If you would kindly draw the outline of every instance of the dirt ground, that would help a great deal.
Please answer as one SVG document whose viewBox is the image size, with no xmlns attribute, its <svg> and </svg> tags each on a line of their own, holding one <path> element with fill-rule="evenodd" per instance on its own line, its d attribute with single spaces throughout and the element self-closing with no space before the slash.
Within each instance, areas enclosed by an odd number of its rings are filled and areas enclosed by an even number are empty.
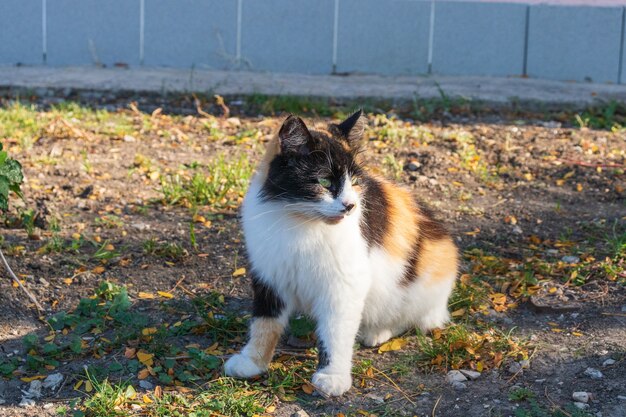
<svg viewBox="0 0 626 417">
<path fill-rule="evenodd" d="M 521 370 L 508 360 L 459 387 L 446 382 L 446 370 L 409 365 L 409 371 L 366 379 L 355 377 L 354 387 L 342 398 L 326 399 L 299 391 L 295 402 L 276 399 L 272 415 L 289 416 L 302 410 L 311 415 L 501 416 L 518 415 L 567 415 L 626 416 L 626 296 L 624 268 L 626 130 L 607 131 L 573 127 L 556 120 L 495 114 L 448 114 L 438 120 L 419 122 L 404 118 L 389 123 L 390 115 L 370 115 L 366 158 L 371 169 L 397 179 L 438 212 L 456 236 L 464 255 L 463 274 L 473 275 L 472 254 L 481 251 L 516 266 L 533 257 L 570 273 L 564 263 L 581 264 L 582 282 L 549 274 L 538 278 L 533 299 L 528 295 L 515 298 L 517 305 L 500 312 L 489 309 L 484 319 L 530 343 L 531 361 Z M 145 105 L 143 116 L 137 116 L 123 104 L 113 104 L 109 110 L 122 112 L 130 118 L 152 118 L 149 128 L 139 122 L 128 133 L 104 134 L 95 127 L 82 128 L 78 121 L 51 127 L 27 149 L 6 141 L 4 148 L 24 165 L 26 203 L 14 202 L 15 208 L 36 207 L 47 227 L 35 229 L 33 240 L 21 226 L 2 230 L 8 262 L 50 314 L 75 308 L 81 298 L 90 296 L 100 281 L 107 280 L 128 286 L 134 309 L 173 321 L 178 312 L 164 312 L 158 299 L 140 299 L 138 292 L 168 291 L 178 300 L 213 291 L 225 295 L 227 309 L 244 316 L 251 306 L 247 275 L 232 273 L 246 264 L 236 207 L 226 204 L 217 210 L 200 206 L 195 227 L 196 249 L 189 238 L 190 209 L 178 205 L 162 204 L 161 178 L 223 155 L 230 159 L 242 154 L 254 165 L 262 156 L 262 146 L 280 126 L 282 117 L 244 116 L 214 120 L 198 114 L 172 119 L 152 112 L 156 106 Z M 24 336 L 32 332 L 45 336 L 48 330 L 22 292 L 4 274 L 0 284 L 0 358 L 22 357 Z M 82 394 L 73 389 L 83 366 L 95 358 L 63 362 L 54 371 L 67 377 L 68 383 L 26 408 L 17 406 L 28 383 L 16 378 L 0 378 L 0 416 L 55 416 L 57 407 Z M 104 262 L 92 256 L 98 248 L 85 248 L 80 252 L 40 250 L 55 237 L 68 244 L 77 233 L 111 245 L 117 253 Z M 407 354 L 420 348 L 411 334 L 402 350 L 380 354 L 374 349 L 358 348 L 354 363 L 371 360 L 377 369 L 387 369 Z M 178 244 L 186 253 L 170 258 L 146 252 L 146 240 Z M 584 411 L 573 407 L 572 393 L 578 391 L 592 393 Z M 603 377 L 595 379 L 584 372 L 590 367 L 601 371 Z M 612 258 L 614 275 L 606 273 L 605 258 Z M 530 392 L 531 400 L 514 396 L 521 388 Z M 616 241 L 622 246 L 620 258 L 610 246 Z M 297 349 L 283 341 L 280 347 L 285 353 Z M 202 335 L 188 339 L 208 347 Z M 205 127 L 215 122 L 216 133 Z"/>
</svg>

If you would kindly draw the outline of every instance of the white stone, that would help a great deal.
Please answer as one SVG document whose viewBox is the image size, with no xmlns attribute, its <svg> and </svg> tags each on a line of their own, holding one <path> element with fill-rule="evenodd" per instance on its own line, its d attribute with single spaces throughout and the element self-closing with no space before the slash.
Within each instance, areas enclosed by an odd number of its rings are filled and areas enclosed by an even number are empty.
<svg viewBox="0 0 626 417">
<path fill-rule="evenodd" d="M 604 361 L 602 365 L 604 367 L 610 366 L 616 363 L 616 360 L 609 358 Z"/>
<path fill-rule="evenodd" d="M 62 374 L 58 373 L 54 373 L 47 376 L 44 380 L 42 386 L 45 388 L 53 390 L 57 388 L 60 385 L 64 378 Z"/>
<path fill-rule="evenodd" d="M 618 395 L 617 397 L 619 400 L 626 401 L 626 395 Z"/>
<path fill-rule="evenodd" d="M 458 381 L 454 381 L 453 383 L 452 381 L 452 386 L 455 390 L 459 391 L 467 389 L 467 385 L 463 382 Z"/>
<path fill-rule="evenodd" d="M 464 369 L 460 370 L 461 373 L 471 380 L 475 380 L 481 376 L 481 373 L 473 370 L 462 370 Z"/>
<path fill-rule="evenodd" d="M 592 378 L 593 379 L 601 379 L 604 377 L 603 376 L 602 372 L 594 368 L 589 367 L 585 370 L 584 374 Z"/>
<path fill-rule="evenodd" d="M 572 395 L 572 397 L 575 401 L 584 403 L 588 403 L 589 399 L 589 394 L 586 392 L 581 391 L 579 392 L 574 392 Z"/>
<path fill-rule="evenodd" d="M 139 386 L 144 389 L 149 390 L 151 390 L 154 386 L 153 384 L 146 380 L 140 380 L 139 382 Z"/>
<path fill-rule="evenodd" d="M 467 377 L 462 373 L 458 370 L 452 370 L 447 373 L 446 377 L 446 381 L 451 384 L 455 382 L 460 382 L 467 381 Z"/>
<path fill-rule="evenodd" d="M 291 417 L 310 417 L 308 413 L 305 411 L 301 409 L 291 415 Z"/>
<path fill-rule="evenodd" d="M 580 260 L 581 259 L 575 256 L 566 255 L 561 258 L 562 261 L 569 264 L 575 264 L 579 262 Z"/>
<path fill-rule="evenodd" d="M 22 397 L 22 398 L 19 404 L 20 407 L 32 407 L 36 404 L 34 400 L 30 398 Z"/>
<path fill-rule="evenodd" d="M 521 364 L 517 362 L 513 362 L 508 368 L 508 372 L 512 374 L 515 374 L 521 371 L 522 370 L 522 366 Z"/>
</svg>

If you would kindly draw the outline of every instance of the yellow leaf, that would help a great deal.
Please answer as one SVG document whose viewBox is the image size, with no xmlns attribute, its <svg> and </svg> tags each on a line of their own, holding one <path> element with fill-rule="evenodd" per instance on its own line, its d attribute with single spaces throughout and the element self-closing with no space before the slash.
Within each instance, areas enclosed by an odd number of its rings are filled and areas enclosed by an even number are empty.
<svg viewBox="0 0 626 417">
<path fill-rule="evenodd" d="M 155 297 L 156 296 L 152 293 L 144 292 L 139 292 L 138 295 L 139 298 L 142 299 L 154 299 Z"/>
<path fill-rule="evenodd" d="M 268 406 L 265 410 L 266 413 L 270 413 L 270 414 L 274 412 L 276 410 L 276 406 L 272 405 Z"/>
<path fill-rule="evenodd" d="M 574 170 L 573 170 L 569 172 L 564 175 L 563 178 L 565 180 L 573 176 L 574 176 L 575 172 Z"/>
<path fill-rule="evenodd" d="M 168 298 L 174 298 L 174 295 L 168 292 L 162 291 L 157 291 L 157 294 L 161 296 L 161 297 Z"/>
<path fill-rule="evenodd" d="M 47 377 L 44 375 L 37 375 L 29 377 L 24 377 L 20 378 L 21 381 L 26 382 L 30 382 L 34 380 L 35 380 L 45 379 Z"/>
<path fill-rule="evenodd" d="M 301 388 L 305 393 L 310 395 L 314 392 L 314 388 L 312 385 L 308 384 L 303 384 Z"/>
<path fill-rule="evenodd" d="M 142 335 L 146 336 L 151 335 L 157 333 L 157 329 L 156 327 L 152 327 L 150 328 L 144 328 L 142 331 Z"/>
<path fill-rule="evenodd" d="M 152 366 L 154 362 L 153 360 L 154 354 L 148 353 L 142 350 L 140 350 L 137 354 L 137 359 L 143 364 L 147 366 Z"/>
<path fill-rule="evenodd" d="M 110 244 L 107 244 L 104 249 L 107 251 L 113 251 L 115 249 L 114 245 Z"/>
<path fill-rule="evenodd" d="M 579 192 L 582 192 L 583 191 L 583 187 L 582 184 L 578 183 L 576 186 L 576 190 Z"/>
<path fill-rule="evenodd" d="M 466 311 L 466 309 L 465 308 L 461 308 L 457 310 L 456 310 L 453 312 L 451 314 L 452 317 L 459 317 L 464 315 Z"/>
<path fill-rule="evenodd" d="M 93 267 L 92 272 L 95 274 L 102 274 L 105 270 L 106 269 L 102 266 L 98 266 L 94 268 Z"/>
<path fill-rule="evenodd" d="M 552 287 L 547 291 L 551 294 L 556 292 L 557 290 L 557 288 L 556 287 Z"/>
<path fill-rule="evenodd" d="M 129 385 L 126 390 L 125 395 L 126 398 L 129 399 L 133 399 L 135 398 L 137 394 L 136 391 L 132 385 Z"/>
<path fill-rule="evenodd" d="M 90 392 L 93 390 L 93 385 L 91 381 L 87 380 L 85 383 L 85 391 L 89 393 Z"/>
<path fill-rule="evenodd" d="M 45 337 L 44 340 L 50 342 L 54 340 L 55 338 L 55 334 L 51 334 L 51 335 Z"/>
<path fill-rule="evenodd" d="M 200 223 L 205 223 L 206 221 L 205 217 L 204 217 L 201 215 L 196 214 L 196 215 L 193 216 L 193 222 Z"/>
<path fill-rule="evenodd" d="M 378 350 L 378 353 L 381 353 L 391 351 L 396 351 L 401 349 L 409 342 L 406 340 L 401 338 L 397 338 L 389 341 L 381 345 Z"/>
<path fill-rule="evenodd" d="M 74 390 L 79 390 L 80 388 L 84 382 L 83 380 L 79 380 L 74 386 Z"/>
<path fill-rule="evenodd" d="M 551 328 L 552 332 L 559 333 L 561 333 L 563 330 L 559 328 Z"/>
<path fill-rule="evenodd" d="M 235 277 L 243 275 L 246 273 L 246 269 L 244 268 L 238 268 L 233 272 L 232 276 Z"/>
<path fill-rule="evenodd" d="M 482 372 L 484 368 L 484 366 L 482 362 L 483 361 L 478 361 L 476 365 L 476 369 L 478 372 Z"/>
<path fill-rule="evenodd" d="M 566 181 L 562 179 L 558 179 L 557 181 L 556 179 L 556 185 L 558 186 L 562 186 L 565 182 Z"/>
<path fill-rule="evenodd" d="M 148 396 L 144 394 L 142 398 L 144 403 L 147 404 L 153 403 L 153 402 Z"/>
<path fill-rule="evenodd" d="M 67 285 L 68 285 L 72 284 L 73 280 L 72 278 L 64 278 L 62 281 Z"/>
<path fill-rule="evenodd" d="M 572 332 L 572 335 L 579 337 L 583 336 L 583 334 L 579 332 Z"/>
</svg>

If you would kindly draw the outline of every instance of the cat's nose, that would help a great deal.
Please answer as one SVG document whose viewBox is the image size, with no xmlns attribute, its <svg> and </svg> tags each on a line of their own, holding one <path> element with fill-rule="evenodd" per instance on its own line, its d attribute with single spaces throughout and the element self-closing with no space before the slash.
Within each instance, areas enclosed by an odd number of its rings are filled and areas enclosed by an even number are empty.
<svg viewBox="0 0 626 417">
<path fill-rule="evenodd" d="M 345 201 L 341 203 L 343 204 L 344 208 L 342 211 L 345 213 L 350 213 L 353 209 L 355 206 L 355 204 L 351 202 L 345 202 Z"/>
</svg>

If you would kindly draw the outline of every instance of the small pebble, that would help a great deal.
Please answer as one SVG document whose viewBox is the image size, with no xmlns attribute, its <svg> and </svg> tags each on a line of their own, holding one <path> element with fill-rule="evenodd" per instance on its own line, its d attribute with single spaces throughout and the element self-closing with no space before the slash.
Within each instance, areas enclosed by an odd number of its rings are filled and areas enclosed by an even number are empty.
<svg viewBox="0 0 626 417">
<path fill-rule="evenodd" d="M 512 374 L 515 374 L 521 371 L 522 370 L 522 366 L 521 364 L 517 362 L 513 362 L 508 368 L 508 372 Z"/>
<path fill-rule="evenodd" d="M 537 383 L 542 384 L 546 381 L 545 377 L 544 379 L 537 379 L 533 382 Z"/>
<path fill-rule="evenodd" d="M 446 381 L 449 383 L 453 384 L 455 382 L 460 382 L 467 381 L 467 377 L 462 373 L 458 370 L 452 370 L 447 373 L 446 377 Z"/>
<path fill-rule="evenodd" d="M 609 358 L 604 361 L 602 365 L 604 367 L 610 366 L 616 363 L 616 360 Z"/>
<path fill-rule="evenodd" d="M 589 367 L 585 370 L 584 374 L 592 378 L 593 379 L 601 379 L 604 377 L 603 376 L 602 372 L 594 368 Z"/>
<path fill-rule="evenodd" d="M 458 381 L 454 381 L 452 384 L 452 386 L 455 390 L 459 391 L 467 389 L 467 385 L 463 382 Z"/>
<path fill-rule="evenodd" d="M 140 380 L 139 382 L 139 386 L 144 389 L 149 390 L 151 390 L 154 386 L 153 384 L 146 380 Z"/>
<path fill-rule="evenodd" d="M 476 371 L 470 370 L 463 370 L 463 369 L 459 371 L 465 376 L 471 380 L 475 380 L 479 378 L 481 375 L 481 373 Z"/>
<path fill-rule="evenodd" d="M 309 417 L 309 414 L 305 411 L 301 409 L 291 415 L 291 417 Z"/>
<path fill-rule="evenodd" d="M 575 401 L 584 403 L 588 403 L 589 399 L 589 394 L 586 392 L 581 391 L 579 392 L 574 392 L 572 395 L 572 397 Z"/>
<path fill-rule="evenodd" d="M 410 171 L 414 172 L 418 170 L 421 166 L 421 165 L 422 164 L 417 161 L 412 161 L 407 164 L 407 169 Z"/>
<path fill-rule="evenodd" d="M 566 255 L 561 258 L 562 261 L 569 264 L 575 264 L 579 262 L 580 260 L 580 258 L 576 256 L 574 256 Z"/>
<path fill-rule="evenodd" d="M 19 404 L 20 407 L 32 407 L 36 404 L 34 400 L 30 398 L 25 398 L 23 397 Z"/>
<path fill-rule="evenodd" d="M 626 401 L 626 395 L 619 395 L 617 396 L 618 400 Z"/>
<path fill-rule="evenodd" d="M 369 393 L 365 395 L 365 397 L 370 399 L 379 404 L 383 404 L 384 402 L 384 398 L 383 396 L 372 393 Z"/>
<path fill-rule="evenodd" d="M 579 409 L 583 410 L 589 408 L 589 404 L 584 403 L 580 402 L 574 402 L 574 405 Z"/>
</svg>

